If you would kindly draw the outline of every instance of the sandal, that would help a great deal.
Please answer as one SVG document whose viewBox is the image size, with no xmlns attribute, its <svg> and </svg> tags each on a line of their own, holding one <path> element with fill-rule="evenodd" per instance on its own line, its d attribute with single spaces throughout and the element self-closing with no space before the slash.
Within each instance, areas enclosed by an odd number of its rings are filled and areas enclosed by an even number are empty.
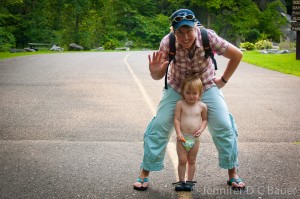
<svg viewBox="0 0 300 199">
<path fill-rule="evenodd" d="M 185 188 L 186 191 L 192 191 L 194 186 L 196 185 L 194 184 L 198 182 L 196 181 L 186 181 Z"/>
<path fill-rule="evenodd" d="M 175 191 L 185 191 L 185 182 L 183 181 L 179 181 L 175 183 L 172 183 L 172 185 L 175 185 Z"/>
<path fill-rule="evenodd" d="M 175 183 L 172 183 L 172 185 L 176 185 L 175 187 L 175 191 L 192 191 L 195 183 L 198 183 L 195 181 L 185 181 L 187 182 L 181 181 L 179 181 Z"/>
<path fill-rule="evenodd" d="M 241 183 L 243 183 L 243 180 L 241 178 L 235 179 L 237 178 L 231 178 L 228 182 L 227 180 L 227 184 L 234 190 L 244 190 L 245 188 L 245 186 L 241 187 L 237 187 L 233 186 L 233 183 L 236 183 L 238 185 Z"/>
<path fill-rule="evenodd" d="M 143 178 L 145 179 L 139 178 L 137 178 L 136 182 L 133 187 L 135 190 L 143 191 L 148 189 L 148 185 L 149 181 L 148 178 Z M 142 185 L 138 186 L 136 185 L 136 183 L 140 183 Z M 146 183 L 145 187 L 144 184 L 144 183 Z"/>
</svg>

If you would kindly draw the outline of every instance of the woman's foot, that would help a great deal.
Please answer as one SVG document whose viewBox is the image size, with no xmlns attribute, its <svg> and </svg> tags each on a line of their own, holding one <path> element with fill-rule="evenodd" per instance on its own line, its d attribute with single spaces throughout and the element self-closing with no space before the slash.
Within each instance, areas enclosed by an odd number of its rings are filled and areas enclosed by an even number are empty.
<svg viewBox="0 0 300 199">
<path fill-rule="evenodd" d="M 140 178 L 137 178 L 136 182 L 134 184 L 133 188 L 136 190 L 143 191 L 148 189 L 148 186 L 149 182 L 148 178 L 142 178 L 144 179 Z"/>
<path fill-rule="evenodd" d="M 231 188 L 235 190 L 238 189 L 236 190 L 241 190 L 245 189 L 245 184 L 241 178 L 231 178 L 228 182 L 227 180 L 227 184 L 231 186 Z"/>
<path fill-rule="evenodd" d="M 231 186 L 233 190 L 234 189 L 245 189 L 245 184 L 241 178 L 240 179 L 237 173 L 237 169 L 235 167 L 231 169 L 228 169 L 229 181 L 228 179 L 227 184 Z"/>
</svg>

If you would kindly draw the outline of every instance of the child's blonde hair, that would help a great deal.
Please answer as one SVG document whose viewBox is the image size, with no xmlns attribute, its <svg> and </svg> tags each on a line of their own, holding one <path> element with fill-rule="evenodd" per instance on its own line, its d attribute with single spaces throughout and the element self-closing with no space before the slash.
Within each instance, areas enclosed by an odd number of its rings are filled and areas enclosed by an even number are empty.
<svg viewBox="0 0 300 199">
<path fill-rule="evenodd" d="M 198 90 L 199 92 L 199 98 L 201 97 L 203 90 L 203 85 L 201 80 L 199 76 L 195 75 L 192 75 L 187 77 L 183 80 L 181 88 L 181 94 L 183 98 L 184 96 L 183 97 L 183 92 L 185 89 L 192 90 Z"/>
</svg>

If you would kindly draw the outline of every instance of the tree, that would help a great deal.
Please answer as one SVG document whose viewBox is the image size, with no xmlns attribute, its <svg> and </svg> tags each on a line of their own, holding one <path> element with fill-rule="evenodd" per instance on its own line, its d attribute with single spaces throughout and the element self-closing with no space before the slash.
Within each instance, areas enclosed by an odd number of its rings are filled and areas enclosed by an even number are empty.
<svg viewBox="0 0 300 199">
<path fill-rule="evenodd" d="M 285 18 L 279 13 L 284 12 L 286 12 L 286 9 L 280 0 L 276 0 L 268 4 L 266 8 L 262 12 L 259 19 L 260 20 L 259 27 L 259 31 L 262 33 L 266 34 L 268 39 L 270 39 L 276 42 L 280 42 L 280 37 L 282 34 L 280 30 L 281 26 L 286 24 L 287 22 Z"/>
<path fill-rule="evenodd" d="M 257 18 L 260 14 L 260 12 L 256 4 L 255 4 L 250 0 L 238 0 L 233 2 L 233 3 L 229 5 L 229 3 L 226 7 L 222 7 L 222 11 L 218 14 L 217 18 L 223 31 L 225 31 L 228 38 L 230 40 L 238 46 L 241 40 L 244 40 L 245 36 L 254 29 L 255 29 L 259 22 Z"/>
<path fill-rule="evenodd" d="M 19 30 L 18 27 L 22 18 L 19 12 L 19 7 L 23 5 L 23 1 L 21 0 L 8 0 L 1 2 L 0 13 L 0 51 L 7 51 L 11 48 L 16 46 L 17 42 L 16 40 L 17 34 Z"/>
<path fill-rule="evenodd" d="M 242 40 L 250 38 L 254 40 L 259 36 L 265 36 L 273 41 L 277 41 L 281 33 L 280 28 L 286 21 L 282 18 L 280 12 L 287 12 L 282 0 L 266 0 L 262 1 L 252 0 L 230 0 L 226 1 L 218 0 L 142 0 L 33 0 L 1 0 L 0 15 L 0 50 L 6 50 L 12 47 L 25 47 L 30 42 L 58 44 L 65 48 L 71 43 L 76 43 L 82 46 L 86 49 L 90 49 L 105 45 L 123 47 L 129 40 L 133 47 L 140 48 L 158 48 L 161 38 L 168 33 L 170 24 L 169 17 L 176 10 L 180 8 L 188 8 L 194 11 L 196 16 L 205 27 L 214 29 L 219 35 L 232 42 L 237 44 Z M 287 5 L 290 5 L 291 0 L 289 0 Z M 262 7 L 258 7 L 261 3 Z"/>
</svg>

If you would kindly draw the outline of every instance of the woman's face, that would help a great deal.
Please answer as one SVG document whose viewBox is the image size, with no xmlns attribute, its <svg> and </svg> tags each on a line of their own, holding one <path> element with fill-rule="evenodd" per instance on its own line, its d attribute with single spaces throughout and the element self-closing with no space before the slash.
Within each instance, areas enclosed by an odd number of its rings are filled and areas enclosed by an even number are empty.
<svg viewBox="0 0 300 199">
<path fill-rule="evenodd" d="M 175 35 L 177 40 L 185 49 L 190 50 L 195 40 L 196 35 L 195 30 L 194 28 L 185 26 L 183 26 L 181 27 L 175 31 Z"/>
</svg>

